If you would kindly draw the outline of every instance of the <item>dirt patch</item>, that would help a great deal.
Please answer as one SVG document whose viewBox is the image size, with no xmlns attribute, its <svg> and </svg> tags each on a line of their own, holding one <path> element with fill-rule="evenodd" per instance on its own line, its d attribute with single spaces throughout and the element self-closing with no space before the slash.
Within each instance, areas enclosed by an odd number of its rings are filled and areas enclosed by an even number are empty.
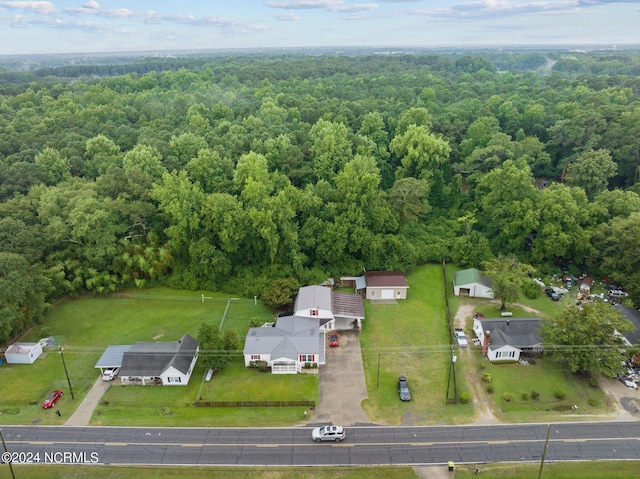
<svg viewBox="0 0 640 479">
<path fill-rule="evenodd" d="M 494 413 L 477 376 L 473 374 L 474 368 L 465 368 L 463 371 L 476 413 L 474 417 L 473 424 L 496 424 L 501 422 Z M 454 327 L 464 329 L 466 324 L 467 319 L 471 317 L 478 305 L 475 304 L 471 305 L 464 305 L 460 306 L 454 317 Z M 469 346 L 466 348 L 460 348 L 460 355 L 469 365 L 473 364 L 472 353 L 473 344 L 471 335 L 469 338 Z"/>
</svg>

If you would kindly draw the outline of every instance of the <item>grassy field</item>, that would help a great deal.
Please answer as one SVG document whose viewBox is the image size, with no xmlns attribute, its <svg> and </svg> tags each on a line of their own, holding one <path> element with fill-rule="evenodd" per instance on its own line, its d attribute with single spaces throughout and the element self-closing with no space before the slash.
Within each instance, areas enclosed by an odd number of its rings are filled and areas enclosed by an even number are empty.
<svg viewBox="0 0 640 479">
<path fill-rule="evenodd" d="M 318 396 L 318 377 L 313 374 L 285 375 L 274 375 L 245 368 L 242 357 L 235 357 L 229 365 L 215 374 L 210 382 L 201 381 L 206 372 L 204 368 L 196 367 L 190 383 L 185 387 L 154 387 L 122 386 L 115 382 L 105 395 L 101 405 L 95 409 L 91 425 L 105 425 L 192 426 L 249 427 L 294 424 L 304 419 L 305 407 L 253 408 L 238 407 L 197 408 L 192 405 L 199 393 L 202 401 L 280 401 L 295 400 L 316 401 Z"/>
<path fill-rule="evenodd" d="M 38 341 L 44 334 L 53 335 L 64 348 L 64 357 L 76 400 L 71 398 L 60 354 L 56 349 L 50 350 L 32 365 L 4 364 L 0 367 L 0 413 L 4 424 L 63 424 L 99 376 L 94 366 L 106 347 L 115 344 L 132 344 L 138 341 L 175 341 L 187 332 L 196 338 L 200 326 L 204 321 L 220 325 L 227 305 L 227 297 L 217 293 L 153 289 L 142 292 L 134 291 L 128 296 L 116 298 L 88 297 L 63 301 L 50 310 L 43 322 L 24 337 L 22 341 Z M 260 303 L 255 306 L 253 300 L 242 299 L 230 302 L 223 328 L 234 328 L 243 338 L 253 317 L 267 322 L 272 319 L 270 311 Z M 186 388 L 164 388 L 163 396 L 180 400 L 176 405 L 180 407 L 196 399 L 200 376 L 194 376 L 195 381 Z M 52 410 L 43 410 L 40 406 L 42 399 L 53 389 L 61 389 L 66 393 L 57 405 L 63 416 L 57 417 Z M 200 296 L 204 293 L 209 299 L 203 304 Z M 158 395 L 149 389 L 143 394 Z M 114 398 L 108 397 L 108 401 L 117 403 Z M 143 388 L 136 388 L 140 395 Z"/>
<path fill-rule="evenodd" d="M 540 359 L 529 365 L 513 364 L 492 364 L 482 357 L 480 350 L 476 349 L 473 353 L 476 377 L 485 390 L 489 384 L 481 380 L 482 374 L 490 374 L 494 393 L 485 393 L 492 405 L 492 409 L 506 422 L 527 422 L 580 420 L 580 415 L 591 415 L 606 414 L 608 410 L 605 396 L 601 389 L 590 385 L 587 377 L 571 374 L 559 363 L 546 359 Z M 504 401 L 503 394 L 508 392 L 512 397 L 511 401 Z M 556 396 L 556 392 L 564 393 L 564 398 L 559 400 Z M 539 395 L 538 399 L 532 399 L 532 391 L 536 391 Z"/>
<path fill-rule="evenodd" d="M 365 306 L 366 317 L 361 336 L 361 343 L 369 399 L 362 405 L 372 421 L 390 424 L 452 424 L 468 422 L 473 413 L 473 405 L 446 405 L 447 380 L 451 357 L 444 299 L 444 284 L 440 265 L 428 265 L 416 269 L 408 277 L 410 287 L 407 300 L 401 300 L 396 304 L 378 305 L 367 302 Z M 404 403 L 399 401 L 396 385 L 397 377 L 401 374 L 407 375 L 413 401 Z M 465 390 L 464 379 L 458 374 L 459 391 Z"/>
<path fill-rule="evenodd" d="M 49 479 L 55 477 L 63 477 L 67 479 L 128 479 L 132 478 L 175 479 L 201 479 L 214 477 L 218 479 L 334 479 L 369 479 L 373 477 L 384 477 L 388 479 L 417 479 L 418 477 L 411 467 L 318 467 L 310 468 L 274 467 L 264 468 L 242 467 L 229 468 L 221 467 L 157 467 L 131 466 L 72 466 L 54 465 L 20 466 L 15 465 L 14 469 L 16 473 L 16 477 L 34 479 Z M 7 469 L 6 476 L 0 475 L 0 477 L 10 477 Z"/>
<path fill-rule="evenodd" d="M 417 479 L 419 475 L 410 467 L 317 467 L 304 469 L 280 467 L 259 468 L 243 467 L 238 468 L 184 467 L 104 466 L 76 466 L 50 465 L 24 466 L 14 465 L 15 477 L 34 479 L 49 479 L 53 477 L 64 477 L 70 479 L 128 479 L 132 477 L 162 479 L 201 479 L 213 477 L 217 479 L 300 479 L 368 479 L 374 477 L 383 477 L 387 479 Z M 545 463 L 542 477 L 546 479 L 589 479 L 593 478 L 624 479 L 636 477 L 640 463 L 636 461 L 600 461 L 590 462 Z M 530 479 L 538 476 L 539 464 L 495 464 L 479 465 L 480 472 L 476 474 L 474 465 L 456 465 L 455 478 L 459 479 L 472 478 L 495 478 Z M 445 466 L 433 466 L 434 469 L 444 470 Z M 444 471 L 445 475 L 455 476 Z"/>
</svg>

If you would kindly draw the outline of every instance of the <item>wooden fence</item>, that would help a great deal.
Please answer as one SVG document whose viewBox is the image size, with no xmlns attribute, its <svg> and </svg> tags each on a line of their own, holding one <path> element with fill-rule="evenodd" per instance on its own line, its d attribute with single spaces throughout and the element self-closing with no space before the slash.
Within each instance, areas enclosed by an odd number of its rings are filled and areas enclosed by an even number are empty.
<svg viewBox="0 0 640 479">
<path fill-rule="evenodd" d="M 193 403 L 195 407 L 278 407 L 301 406 L 312 408 L 315 408 L 315 401 L 197 401 Z"/>
</svg>

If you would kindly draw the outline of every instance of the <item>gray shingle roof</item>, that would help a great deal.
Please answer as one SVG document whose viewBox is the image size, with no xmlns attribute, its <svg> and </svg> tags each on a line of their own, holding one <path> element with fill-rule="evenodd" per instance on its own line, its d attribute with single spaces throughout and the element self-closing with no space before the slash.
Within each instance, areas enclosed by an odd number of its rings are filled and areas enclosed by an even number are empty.
<svg viewBox="0 0 640 479">
<path fill-rule="evenodd" d="M 298 311 L 310 309 L 322 309 L 331 311 L 332 307 L 332 302 L 331 295 L 332 291 L 330 288 L 322 286 L 306 286 L 299 289 L 295 302 L 294 311 Z"/>
<path fill-rule="evenodd" d="M 297 360 L 299 354 L 320 354 L 323 337 L 319 332 L 318 319 L 292 316 L 278 317 L 274 327 L 251 328 L 246 338 L 243 354 L 272 354 L 272 359 L 285 358 Z"/>
<path fill-rule="evenodd" d="M 188 372 L 189 367 L 197 351 L 198 344 L 194 338 L 186 333 L 180 340 L 172 342 L 139 342 L 132 346 L 129 350 L 124 353 L 120 372 L 120 376 L 146 377 L 155 377 L 159 376 L 170 367 L 173 367 L 184 374 Z"/>
<path fill-rule="evenodd" d="M 503 346 L 507 345 L 519 348 L 529 348 L 539 345 L 542 341 L 540 333 L 540 318 L 533 317 L 527 318 L 484 318 L 480 320 L 484 332 L 490 331 L 490 339 L 489 343 L 492 349 L 496 349 Z"/>
</svg>

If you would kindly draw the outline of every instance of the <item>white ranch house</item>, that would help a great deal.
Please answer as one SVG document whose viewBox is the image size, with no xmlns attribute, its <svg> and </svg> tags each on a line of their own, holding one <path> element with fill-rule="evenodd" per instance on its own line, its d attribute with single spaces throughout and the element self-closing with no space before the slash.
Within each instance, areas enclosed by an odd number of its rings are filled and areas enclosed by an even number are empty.
<svg viewBox="0 0 640 479">
<path fill-rule="evenodd" d="M 196 340 L 186 333 L 180 340 L 171 342 L 138 342 L 122 354 L 122 364 L 119 374 L 120 379 L 123 384 L 130 384 L 147 385 L 158 384 L 174 386 L 187 386 L 197 360 L 198 344 Z"/>
<path fill-rule="evenodd" d="M 521 354 L 538 354 L 543 352 L 542 340 L 540 334 L 540 318 L 532 317 L 528 318 L 474 318 L 473 330 L 481 345 L 483 354 L 490 362 L 510 362 L 520 360 Z"/>
<path fill-rule="evenodd" d="M 264 361 L 274 374 L 295 374 L 301 372 L 306 364 L 319 366 L 325 364 L 325 333 L 320 330 L 317 319 L 290 315 L 278 317 L 275 323 L 268 323 L 258 328 L 251 328 L 246 336 L 243 352 L 246 367 L 250 367 L 258 361 Z"/>
</svg>

